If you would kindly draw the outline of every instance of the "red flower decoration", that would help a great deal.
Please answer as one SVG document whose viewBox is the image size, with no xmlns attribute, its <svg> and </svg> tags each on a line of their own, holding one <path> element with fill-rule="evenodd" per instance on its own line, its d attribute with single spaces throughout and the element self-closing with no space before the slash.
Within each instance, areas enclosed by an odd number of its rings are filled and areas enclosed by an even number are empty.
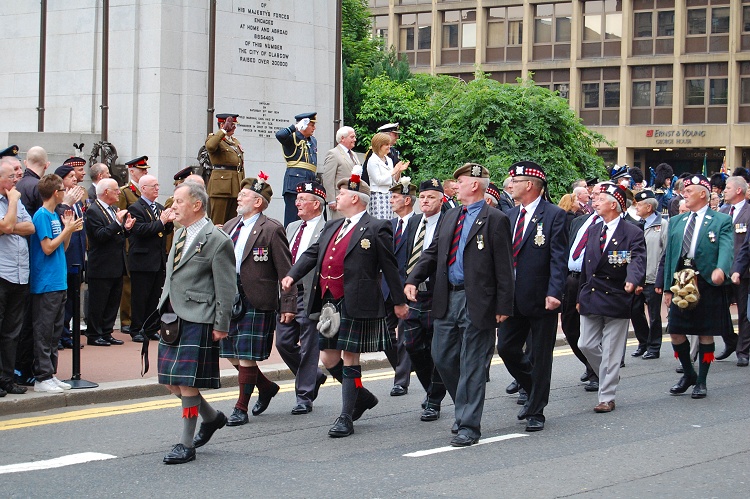
<svg viewBox="0 0 750 499">
<path fill-rule="evenodd" d="M 137 193 L 137 191 L 134 185 L 132 184 L 129 185 L 130 189 L 133 193 Z"/>
<path fill-rule="evenodd" d="M 264 181 L 267 181 L 269 177 L 265 172 L 261 171 L 260 171 L 258 175 L 258 178 Z"/>
</svg>

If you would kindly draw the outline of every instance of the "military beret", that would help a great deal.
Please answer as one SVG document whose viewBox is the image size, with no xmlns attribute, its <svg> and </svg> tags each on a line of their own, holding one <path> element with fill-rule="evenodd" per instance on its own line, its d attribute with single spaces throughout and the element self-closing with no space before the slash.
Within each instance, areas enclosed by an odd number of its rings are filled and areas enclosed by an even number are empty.
<svg viewBox="0 0 750 499">
<path fill-rule="evenodd" d="M 185 180 L 188 176 L 192 174 L 192 167 L 187 167 L 177 172 L 172 178 L 176 181 Z"/>
<path fill-rule="evenodd" d="M 366 195 L 370 196 L 370 189 L 368 184 L 360 178 L 363 170 L 361 165 L 355 165 L 353 168 L 352 173 L 349 179 L 343 178 L 337 182 L 336 187 L 340 189 L 344 188 L 348 190 L 359 192 Z"/>
<path fill-rule="evenodd" d="M 11 156 L 16 156 L 18 153 L 19 149 L 17 145 L 12 145 L 1 151 L 0 152 L 0 157 Z"/>
<path fill-rule="evenodd" d="M 686 187 L 690 185 L 698 185 L 706 188 L 710 193 L 711 189 L 711 185 L 709 181 L 706 177 L 701 174 L 694 174 L 683 179 L 683 186 Z"/>
<path fill-rule="evenodd" d="M 528 176 L 538 178 L 546 182 L 546 176 L 542 167 L 533 161 L 519 161 L 510 166 L 509 173 L 511 177 L 522 176 Z"/>
<path fill-rule="evenodd" d="M 143 156 L 130 160 L 124 164 L 129 167 L 133 167 L 143 169 L 148 169 L 150 166 L 147 164 L 148 158 L 147 156 Z"/>
<path fill-rule="evenodd" d="M 326 191 L 323 185 L 316 181 L 310 182 L 302 182 L 296 185 L 296 193 L 308 193 L 318 197 L 324 202 L 326 201 Z"/>
<path fill-rule="evenodd" d="M 402 132 L 399 129 L 399 123 L 389 123 L 384 125 L 383 125 L 377 129 L 378 132 L 382 132 L 386 133 L 393 132 L 399 134 Z"/>
<path fill-rule="evenodd" d="M 645 189 L 640 191 L 634 195 L 636 201 L 639 201 L 637 202 L 643 201 L 647 199 L 655 199 L 655 193 L 649 189 Z"/>
<path fill-rule="evenodd" d="M 235 122 L 237 123 L 238 114 L 228 113 L 220 113 L 222 114 L 217 114 L 216 116 L 218 123 L 223 123 L 225 122 L 227 118 L 232 117 Z"/>
<path fill-rule="evenodd" d="M 618 180 L 622 178 L 631 178 L 628 165 L 624 165 L 621 167 L 615 164 L 610 171 L 610 179 L 614 181 L 614 180 Z"/>
<path fill-rule="evenodd" d="M 397 184 L 390 188 L 390 192 L 397 193 L 403 195 L 410 195 L 415 196 L 417 189 L 415 185 L 410 183 L 410 177 L 402 176 Z"/>
<path fill-rule="evenodd" d="M 455 171 L 453 174 L 453 178 L 457 179 L 462 176 L 467 176 L 477 178 L 489 178 L 490 176 L 488 169 L 481 165 L 474 163 L 466 163 Z"/>
<path fill-rule="evenodd" d="M 420 192 L 432 190 L 437 191 L 444 194 L 444 190 L 442 184 L 439 179 L 435 178 L 431 178 L 420 183 L 419 188 Z"/>
<path fill-rule="evenodd" d="M 588 187 L 592 187 L 596 185 L 599 182 L 598 178 L 593 177 L 591 178 L 586 179 L 586 184 Z"/>
<path fill-rule="evenodd" d="M 600 193 L 605 193 L 611 195 L 617 201 L 621 208 L 622 212 L 625 212 L 627 208 L 626 201 L 627 195 L 625 189 L 618 185 L 611 182 L 605 182 L 600 185 Z"/>
<path fill-rule="evenodd" d="M 60 177 L 60 178 L 64 178 L 69 174 L 74 171 L 73 167 L 69 165 L 64 165 L 57 167 L 54 173 Z"/>
<path fill-rule="evenodd" d="M 294 119 L 298 122 L 306 118 L 310 119 L 311 122 L 316 122 L 316 118 L 317 112 L 308 112 L 310 113 L 305 113 L 299 114 L 294 117 Z"/>
<path fill-rule="evenodd" d="M 86 160 L 82 158 L 78 157 L 70 157 L 63 162 L 63 165 L 67 165 L 75 167 L 79 167 L 87 165 L 86 164 Z"/>
<path fill-rule="evenodd" d="M 500 192 L 496 185 L 490 182 L 486 191 L 486 193 L 494 198 L 498 204 L 500 203 L 500 199 L 501 197 Z"/>
<path fill-rule="evenodd" d="M 271 185 L 267 182 L 268 176 L 264 171 L 260 171 L 257 178 L 248 177 L 243 180 L 240 185 L 240 189 L 244 189 L 246 188 L 260 195 L 269 203 L 270 203 L 273 193 Z"/>
</svg>

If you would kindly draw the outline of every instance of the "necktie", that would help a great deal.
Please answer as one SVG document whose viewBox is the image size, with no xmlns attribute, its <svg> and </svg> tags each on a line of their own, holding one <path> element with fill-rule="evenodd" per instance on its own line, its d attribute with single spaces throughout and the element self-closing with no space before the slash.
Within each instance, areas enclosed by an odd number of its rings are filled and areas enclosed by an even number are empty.
<svg viewBox="0 0 750 499">
<path fill-rule="evenodd" d="M 185 244 L 187 231 L 186 229 L 183 229 L 180 236 L 176 242 L 175 246 L 174 265 L 175 268 L 178 265 L 181 259 L 183 248 Z"/>
<path fill-rule="evenodd" d="M 348 153 L 350 158 L 355 165 L 358 164 L 358 163 L 355 156 L 351 150 L 348 150 Z"/>
<path fill-rule="evenodd" d="M 114 221 L 117 221 L 117 218 L 115 208 L 114 210 L 113 206 L 109 206 L 108 208 L 111 215 Z"/>
<path fill-rule="evenodd" d="M 231 236 L 231 239 L 234 246 L 236 246 L 241 230 L 244 225 L 244 221 L 240 221 L 237 225 Z"/>
<path fill-rule="evenodd" d="M 413 248 L 409 259 L 407 263 L 407 268 L 406 272 L 408 276 L 413 270 L 416 264 L 420 257 L 423 248 L 424 240 L 426 232 L 426 223 L 427 221 L 425 217 L 421 224 L 415 240 Z"/>
<path fill-rule="evenodd" d="M 682 245 L 681 254 L 683 256 L 687 256 L 689 252 L 691 245 L 692 240 L 695 227 L 695 213 L 690 212 L 689 218 Z"/>
<path fill-rule="evenodd" d="M 338 243 L 345 235 L 349 225 L 351 222 L 351 220 L 347 218 L 343 224 L 335 239 L 334 244 Z"/>
<path fill-rule="evenodd" d="M 588 240 L 588 228 L 583 234 L 579 243 L 575 249 L 572 256 L 573 260 L 577 260 L 580 256 L 585 248 Z M 591 225 L 588 227 L 595 225 L 598 221 L 598 215 L 594 215 Z"/>
<path fill-rule="evenodd" d="M 399 220 L 397 226 L 396 232 L 394 235 L 394 249 L 396 249 L 399 245 L 401 241 L 403 233 L 403 219 L 399 218 Z"/>
<path fill-rule="evenodd" d="M 733 214 L 734 216 L 735 206 L 733 205 L 731 205 L 729 212 L 730 217 L 734 220 Z"/>
<path fill-rule="evenodd" d="M 296 263 L 297 253 L 298 253 L 304 231 L 307 225 L 306 221 L 303 221 L 299 228 L 291 249 L 292 257 L 292 264 Z"/>
<path fill-rule="evenodd" d="M 155 217 L 158 219 L 160 215 L 158 207 L 156 203 L 155 202 L 150 205 L 151 207 L 151 209 Z"/>
<path fill-rule="evenodd" d="M 515 267 L 517 263 L 517 256 L 520 251 L 520 248 L 523 237 L 526 210 L 523 208 L 521 208 L 519 217 L 518 219 L 513 241 L 513 262 Z"/>
<path fill-rule="evenodd" d="M 448 266 L 452 265 L 456 261 L 459 242 L 461 234 L 462 227 L 467 213 L 467 208 L 463 207 L 461 210 L 460 215 L 457 221 L 451 246 L 449 253 Z"/>
<path fill-rule="evenodd" d="M 607 225 L 605 224 L 604 223 L 603 228 L 600 237 L 600 250 L 603 254 L 606 244 L 607 236 Z"/>
</svg>

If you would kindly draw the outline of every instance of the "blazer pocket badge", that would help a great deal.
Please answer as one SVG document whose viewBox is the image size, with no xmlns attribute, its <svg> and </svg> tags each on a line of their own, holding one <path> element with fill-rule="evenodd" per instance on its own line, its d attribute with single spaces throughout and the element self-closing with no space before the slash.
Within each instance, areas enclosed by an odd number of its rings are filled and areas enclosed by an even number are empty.
<svg viewBox="0 0 750 499">
<path fill-rule="evenodd" d="M 482 250 L 485 247 L 483 235 L 479 234 L 478 236 L 477 234 L 477 246 L 478 250 Z"/>
<path fill-rule="evenodd" d="M 534 238 L 534 244 L 537 246 L 543 246 L 545 243 L 545 237 L 543 233 L 543 223 L 538 223 L 537 226 L 537 230 L 536 234 Z"/>
<path fill-rule="evenodd" d="M 258 247 L 252 249 L 253 255 L 253 260 L 257 262 L 264 261 L 269 261 L 269 247 Z"/>
<path fill-rule="evenodd" d="M 360 241 L 360 245 L 362 249 L 366 250 L 370 248 L 371 244 L 369 240 L 370 239 L 365 238 Z"/>
</svg>

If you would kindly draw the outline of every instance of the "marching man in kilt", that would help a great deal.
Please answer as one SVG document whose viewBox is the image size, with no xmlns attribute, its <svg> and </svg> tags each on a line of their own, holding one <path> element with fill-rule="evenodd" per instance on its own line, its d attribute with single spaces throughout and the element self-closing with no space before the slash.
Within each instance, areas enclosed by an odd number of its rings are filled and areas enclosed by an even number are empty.
<svg viewBox="0 0 750 499">
<path fill-rule="evenodd" d="M 319 318 L 321 360 L 333 377 L 342 383 L 342 412 L 328 432 L 331 437 L 347 437 L 354 432 L 353 424 L 365 411 L 374 407 L 378 402 L 377 398 L 361 385 L 360 353 L 382 351 L 391 347 L 390 336 L 385 322 L 386 310 L 378 279 L 381 271 L 389 287 L 397 316 L 404 319 L 408 311 L 393 250 L 393 235 L 390 220 L 377 220 L 366 212 L 370 192 L 369 187 L 361 178 L 361 167 L 355 167 L 351 179 L 342 179 L 338 182 L 337 209 L 345 218 L 329 221 L 314 244 L 298 257 L 294 265 L 282 282 L 283 289 L 288 292 L 294 284 L 315 268 L 315 273 L 309 293 L 308 315 L 313 319 Z"/>
<path fill-rule="evenodd" d="M 184 227 L 175 235 L 175 242 L 168 257 L 166 278 L 158 308 L 162 313 L 173 310 L 179 319 L 179 337 L 171 344 L 163 336 L 159 343 L 158 356 L 158 380 L 182 401 L 183 431 L 181 440 L 164 458 L 165 464 L 182 464 L 195 459 L 195 448 L 207 443 L 215 431 L 226 424 L 226 416 L 209 405 L 199 392 L 200 388 L 220 388 L 219 355 L 219 340 L 226 337 L 229 327 L 232 304 L 236 291 L 236 280 L 234 276 L 234 258 L 231 241 L 228 236 L 215 227 L 206 217 L 207 194 L 203 186 L 187 181 L 175 189 L 173 209 L 176 221 Z M 199 413 L 203 420 L 198 434 L 193 438 Z"/>
<path fill-rule="evenodd" d="M 733 256 L 732 220 L 730 216 L 713 210 L 708 206 L 711 189 L 709 181 L 702 174 L 684 178 L 684 197 L 689 211 L 679 215 L 670 220 L 664 268 L 664 301 L 669 307 L 669 329 L 674 351 L 684 370 L 684 376 L 669 390 L 672 395 L 683 394 L 693 384 L 692 398 L 703 398 L 707 396 L 706 377 L 711 363 L 714 359 L 715 346 L 713 336 L 722 334 L 725 329 L 731 327 L 728 294 L 723 285 L 730 272 Z M 690 354 L 690 345 L 686 335 L 699 335 L 699 372 L 695 373 Z M 694 290 L 696 286 L 699 296 L 696 303 Z M 675 273 L 686 271 L 677 280 Z M 692 273 L 697 273 L 695 279 L 690 278 Z"/>
<path fill-rule="evenodd" d="M 237 286 L 244 304 L 239 314 L 233 314 L 228 337 L 222 340 L 220 357 L 228 359 L 238 370 L 239 396 L 232 414 L 228 420 L 227 426 L 240 426 L 248 423 L 248 404 L 254 388 L 258 387 L 259 394 L 258 399 L 252 410 L 252 415 L 257 416 L 266 410 L 271 400 L 279 392 L 279 386 L 266 378 L 257 366 L 257 362 L 268 358 L 272 349 L 276 312 L 280 308 L 281 315 L 280 322 L 284 324 L 291 322 L 296 311 L 296 293 L 287 291 L 281 294 L 281 304 L 279 304 L 279 279 L 286 275 L 291 267 L 291 256 L 284 228 L 278 221 L 266 217 L 263 213 L 270 203 L 273 193 L 266 174 L 261 171 L 257 178 L 247 178 L 242 181 L 237 199 L 239 215 L 224 223 L 223 230 L 230 236 L 234 246 Z"/>
</svg>

